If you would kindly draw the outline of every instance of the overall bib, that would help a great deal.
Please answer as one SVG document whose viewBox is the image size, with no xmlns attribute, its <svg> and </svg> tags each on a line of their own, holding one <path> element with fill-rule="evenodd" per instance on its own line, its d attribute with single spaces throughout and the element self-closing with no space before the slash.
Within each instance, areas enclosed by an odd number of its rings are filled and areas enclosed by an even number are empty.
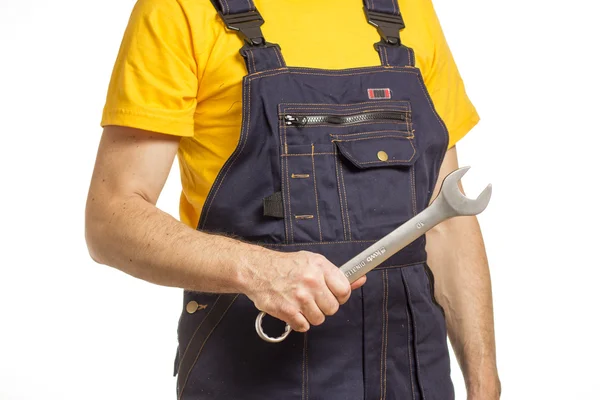
<svg viewBox="0 0 600 400">
<path fill-rule="evenodd" d="M 239 144 L 216 178 L 201 213 L 198 230 L 229 235 L 278 251 L 290 252 L 304 250 L 322 254 L 339 266 L 427 207 L 448 145 L 448 131 L 436 112 L 417 68 L 413 51 L 401 44 L 399 33 L 404 26 L 396 0 L 364 0 L 368 21 L 377 27 L 383 40 L 375 44 L 382 66 L 340 70 L 328 70 L 287 66 L 278 45 L 264 41 L 260 28 L 263 21 L 251 0 L 214 0 L 214 5 L 228 27 L 239 31 L 247 44 L 240 50 L 249 74 L 243 78 L 243 118 Z M 179 325 L 176 364 L 178 400 L 226 399 L 369 400 L 378 399 L 429 400 L 454 398 L 443 311 L 433 296 L 433 277 L 427 263 L 424 235 L 368 274 L 368 280 L 333 317 L 306 333 L 293 332 L 281 344 L 264 343 L 255 333 L 254 324 L 258 311 L 245 295 L 184 292 L 184 303 Z M 263 324 L 269 336 L 280 336 L 284 323 L 267 316 Z"/>
</svg>

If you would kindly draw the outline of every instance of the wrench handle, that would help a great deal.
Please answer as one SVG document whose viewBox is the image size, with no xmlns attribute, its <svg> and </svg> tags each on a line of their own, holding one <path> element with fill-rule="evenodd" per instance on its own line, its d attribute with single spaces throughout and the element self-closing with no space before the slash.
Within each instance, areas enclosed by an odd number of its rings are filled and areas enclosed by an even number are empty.
<svg viewBox="0 0 600 400">
<path fill-rule="evenodd" d="M 436 200 L 431 205 L 387 235 L 357 255 L 340 267 L 340 268 L 351 284 L 421 236 L 438 224 L 451 217 L 454 216 L 451 210 L 442 202 Z"/>
</svg>

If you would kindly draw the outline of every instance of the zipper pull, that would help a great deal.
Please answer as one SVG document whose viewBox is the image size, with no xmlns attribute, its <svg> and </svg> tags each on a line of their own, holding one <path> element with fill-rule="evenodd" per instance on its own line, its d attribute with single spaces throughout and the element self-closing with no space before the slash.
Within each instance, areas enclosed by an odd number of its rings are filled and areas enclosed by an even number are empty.
<svg viewBox="0 0 600 400">
<path fill-rule="evenodd" d="M 285 115 L 284 118 L 285 124 L 289 126 L 305 126 L 308 120 L 307 117 L 303 116 L 299 116 Z"/>
</svg>

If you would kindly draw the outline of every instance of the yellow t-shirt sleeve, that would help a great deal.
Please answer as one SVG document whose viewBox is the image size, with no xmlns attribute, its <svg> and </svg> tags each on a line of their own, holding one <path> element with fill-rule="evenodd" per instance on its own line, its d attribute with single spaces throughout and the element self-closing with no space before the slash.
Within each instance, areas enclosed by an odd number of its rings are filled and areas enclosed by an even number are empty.
<svg viewBox="0 0 600 400">
<path fill-rule="evenodd" d="M 436 110 L 446 125 L 449 132 L 449 141 L 448 148 L 452 147 L 472 129 L 480 120 L 478 113 L 467 95 L 464 84 L 443 32 L 435 11 L 431 5 L 431 17 L 433 21 L 429 24 L 431 37 L 433 44 L 433 54 L 428 60 L 427 68 L 424 68 L 424 79 Z"/>
<path fill-rule="evenodd" d="M 111 78 L 101 122 L 101 126 L 114 125 L 125 126 L 178 136 L 193 136 L 198 84 L 196 65 L 191 37 L 185 15 L 176 0 L 139 0 L 135 5 L 125 32 Z"/>
</svg>

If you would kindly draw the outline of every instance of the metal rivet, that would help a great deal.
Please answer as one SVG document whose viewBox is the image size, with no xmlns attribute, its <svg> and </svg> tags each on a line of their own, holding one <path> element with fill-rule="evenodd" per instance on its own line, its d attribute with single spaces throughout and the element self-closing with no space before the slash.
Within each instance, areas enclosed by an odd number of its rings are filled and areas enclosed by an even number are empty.
<svg viewBox="0 0 600 400">
<path fill-rule="evenodd" d="M 191 301 L 187 303 L 186 307 L 186 311 L 190 314 L 192 314 L 196 312 L 199 308 L 199 304 L 195 301 Z"/>
<path fill-rule="evenodd" d="M 378 159 L 381 161 L 387 161 L 388 159 L 388 154 L 384 151 L 379 151 L 377 154 Z"/>
</svg>

